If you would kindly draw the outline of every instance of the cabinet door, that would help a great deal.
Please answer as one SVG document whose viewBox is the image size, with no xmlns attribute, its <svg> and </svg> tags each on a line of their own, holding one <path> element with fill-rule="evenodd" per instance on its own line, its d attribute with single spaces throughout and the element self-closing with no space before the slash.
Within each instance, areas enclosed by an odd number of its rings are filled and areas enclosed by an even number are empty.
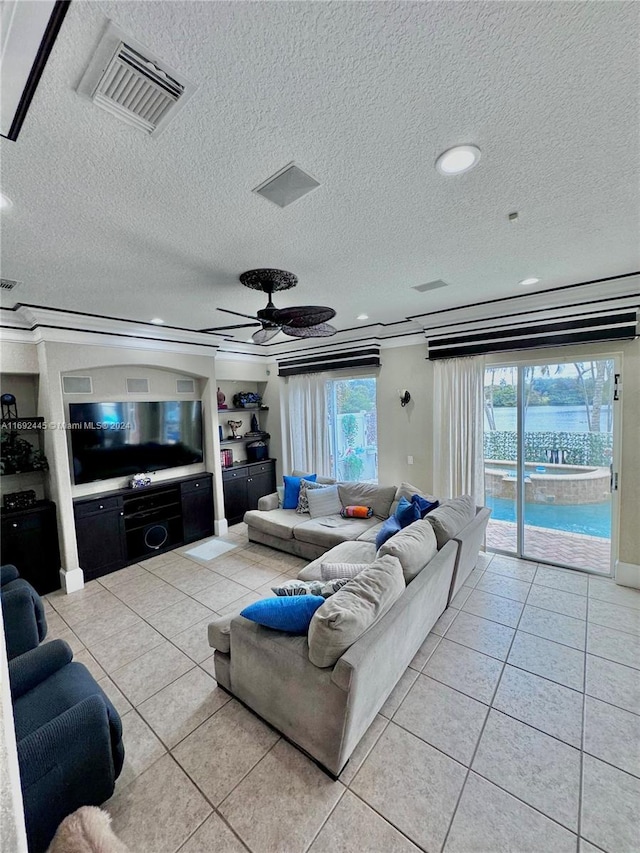
<svg viewBox="0 0 640 853">
<path fill-rule="evenodd" d="M 80 566 L 85 571 L 85 579 L 92 579 L 104 575 L 121 567 L 125 564 L 124 532 L 123 515 L 122 510 L 106 510 L 97 513 L 76 518 L 76 529 L 79 560 Z"/>
<path fill-rule="evenodd" d="M 224 480 L 223 484 L 225 507 L 225 514 L 228 524 L 234 524 L 242 521 L 244 514 L 248 508 L 247 503 L 247 477 L 236 479 Z"/>
<path fill-rule="evenodd" d="M 22 577 L 32 585 L 39 594 L 43 595 L 60 588 L 59 570 L 60 566 L 59 551 L 55 509 L 54 504 L 39 510 L 10 514 L 2 519 L 2 544 L 1 559 L 3 564 L 15 564 Z"/>
<path fill-rule="evenodd" d="M 213 515 L 212 492 L 210 487 L 202 487 L 200 491 L 182 492 L 182 513 L 184 541 L 187 543 L 213 535 Z"/>
<path fill-rule="evenodd" d="M 275 491 L 275 487 L 273 471 L 268 471 L 250 475 L 247 481 L 247 509 L 257 509 L 259 498 L 269 494 Z"/>
</svg>

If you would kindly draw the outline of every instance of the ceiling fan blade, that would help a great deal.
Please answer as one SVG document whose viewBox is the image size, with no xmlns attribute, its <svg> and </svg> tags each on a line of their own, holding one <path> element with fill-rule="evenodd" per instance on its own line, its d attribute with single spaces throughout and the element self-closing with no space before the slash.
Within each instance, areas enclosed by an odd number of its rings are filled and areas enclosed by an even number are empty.
<svg viewBox="0 0 640 853">
<path fill-rule="evenodd" d="M 238 329 L 260 326 L 261 324 L 257 322 L 253 323 L 224 326 L 207 328 L 198 330 L 201 332 L 210 332 L 231 330 Z"/>
<path fill-rule="evenodd" d="M 258 321 L 260 321 L 260 318 L 254 315 L 249 315 L 231 310 L 222 308 L 216 308 L 216 310 L 227 313 L 237 316 L 246 318 Z"/>
<path fill-rule="evenodd" d="M 299 327 L 283 326 L 282 331 L 287 335 L 298 338 L 327 337 L 336 334 L 337 329 L 328 323 L 319 323 L 314 326 L 304 327 Z"/>
<path fill-rule="evenodd" d="M 277 335 L 280 331 L 280 327 L 265 327 L 255 332 L 252 336 L 252 340 L 257 344 L 262 344 L 267 342 Z"/>
<path fill-rule="evenodd" d="M 336 315 L 335 309 L 325 306 L 311 306 L 296 306 L 280 309 L 276 309 L 270 319 L 285 326 L 292 328 L 305 328 L 325 323 Z"/>
</svg>

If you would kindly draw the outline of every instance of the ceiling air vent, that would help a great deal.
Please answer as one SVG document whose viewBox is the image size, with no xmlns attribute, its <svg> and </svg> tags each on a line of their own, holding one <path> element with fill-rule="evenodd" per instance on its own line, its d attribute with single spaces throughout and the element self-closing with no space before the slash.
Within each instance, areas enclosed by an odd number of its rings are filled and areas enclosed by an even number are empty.
<svg viewBox="0 0 640 853">
<path fill-rule="evenodd" d="M 288 165 L 253 190 L 282 208 L 283 208 L 320 186 L 319 182 L 292 163 Z"/>
<path fill-rule="evenodd" d="M 419 285 L 413 287 L 413 289 L 419 292 L 426 292 L 434 290 L 440 288 L 448 286 L 448 283 L 442 280 L 438 279 Z"/>
<path fill-rule="evenodd" d="M 0 278 L 0 290 L 12 290 L 22 282 L 5 278 Z"/>
<path fill-rule="evenodd" d="M 91 99 L 95 105 L 115 115 L 122 120 L 152 135 L 157 135 L 191 96 L 195 90 L 195 86 L 110 22 L 78 87 L 78 93 Z"/>
</svg>

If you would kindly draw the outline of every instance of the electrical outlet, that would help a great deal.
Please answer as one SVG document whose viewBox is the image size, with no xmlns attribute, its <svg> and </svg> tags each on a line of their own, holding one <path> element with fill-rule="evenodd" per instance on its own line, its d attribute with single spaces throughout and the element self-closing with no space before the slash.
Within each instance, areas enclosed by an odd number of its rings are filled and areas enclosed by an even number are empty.
<svg viewBox="0 0 640 853">
<path fill-rule="evenodd" d="M 413 465 L 414 461 L 413 457 L 412 455 L 408 455 L 407 458 L 407 464 L 409 465 Z"/>
</svg>

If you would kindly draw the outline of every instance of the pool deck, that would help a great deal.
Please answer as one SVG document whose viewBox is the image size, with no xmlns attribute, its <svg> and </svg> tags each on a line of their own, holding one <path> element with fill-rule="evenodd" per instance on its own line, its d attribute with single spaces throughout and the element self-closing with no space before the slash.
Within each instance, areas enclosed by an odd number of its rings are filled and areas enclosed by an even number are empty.
<svg viewBox="0 0 640 853">
<path fill-rule="evenodd" d="M 602 538 L 527 525 L 525 531 L 526 558 L 541 560 L 573 567 L 601 572 L 610 574 L 610 540 Z M 486 543 L 487 549 L 516 553 L 516 523 L 490 519 L 487 530 Z"/>
</svg>

